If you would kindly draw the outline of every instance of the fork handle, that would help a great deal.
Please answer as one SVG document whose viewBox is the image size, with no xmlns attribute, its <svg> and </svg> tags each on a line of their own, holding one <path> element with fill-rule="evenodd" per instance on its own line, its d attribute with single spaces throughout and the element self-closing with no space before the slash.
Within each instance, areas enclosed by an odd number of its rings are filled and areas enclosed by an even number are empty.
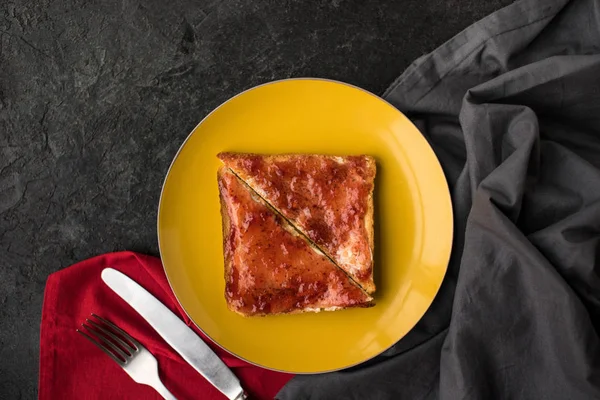
<svg viewBox="0 0 600 400">
<path fill-rule="evenodd" d="M 150 384 L 149 385 L 153 387 L 165 400 L 177 400 L 175 396 L 168 390 L 160 380 L 161 379 L 156 379 L 155 381 Z"/>
</svg>

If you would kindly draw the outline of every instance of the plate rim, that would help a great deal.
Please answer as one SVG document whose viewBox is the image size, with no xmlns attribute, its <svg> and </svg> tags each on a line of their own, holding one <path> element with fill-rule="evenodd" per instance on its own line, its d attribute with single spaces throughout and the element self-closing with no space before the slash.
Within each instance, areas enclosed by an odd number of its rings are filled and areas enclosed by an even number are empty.
<svg viewBox="0 0 600 400">
<path fill-rule="evenodd" d="M 202 334 L 221 349 L 235 357 L 246 362 L 251 365 L 275 372 L 297 375 L 310 375 L 323 374 L 345 370 L 367 362 L 379 356 L 391 348 L 406 336 L 423 318 L 437 297 L 448 272 L 448 268 L 453 249 L 455 231 L 454 211 L 451 194 L 445 172 L 437 155 L 430 144 L 420 131 L 408 117 L 397 108 L 385 99 L 368 90 L 346 82 L 326 78 L 310 77 L 298 77 L 294 78 L 287 78 L 270 81 L 250 87 L 230 97 L 221 103 L 200 120 L 189 133 L 179 147 L 167 169 L 161 188 L 157 209 L 156 226 L 157 241 L 162 268 L 170 289 L 173 293 L 177 302 L 187 317 Z M 163 261 L 163 254 L 160 237 L 160 213 L 166 184 L 172 169 L 183 149 L 198 127 L 213 114 L 228 103 L 250 91 L 266 86 L 289 81 L 319 81 L 342 85 L 358 90 L 381 101 L 390 107 L 411 124 L 421 135 L 435 159 L 436 164 L 444 177 L 444 182 L 447 195 L 446 199 L 450 214 L 450 246 L 445 263 L 445 270 L 431 302 L 423 313 L 399 340 L 372 356 L 359 362 L 339 368 L 314 372 L 300 372 L 288 371 L 270 367 L 249 360 L 227 349 L 206 333 L 191 316 L 179 298 L 172 284 Z"/>
</svg>

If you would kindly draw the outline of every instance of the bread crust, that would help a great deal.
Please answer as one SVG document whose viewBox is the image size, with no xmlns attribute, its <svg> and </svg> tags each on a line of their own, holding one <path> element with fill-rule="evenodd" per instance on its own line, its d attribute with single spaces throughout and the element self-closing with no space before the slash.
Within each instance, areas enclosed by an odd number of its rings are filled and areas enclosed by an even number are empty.
<svg viewBox="0 0 600 400">
<path fill-rule="evenodd" d="M 220 185 L 221 179 L 220 179 L 228 170 L 228 168 L 222 165 L 217 172 L 217 182 L 219 182 L 220 211 L 222 219 L 222 237 L 224 261 L 224 274 L 225 282 L 229 281 L 231 275 L 233 263 L 232 256 L 232 251 L 227 251 L 228 241 L 233 232 L 231 229 L 231 222 L 228 211 L 223 189 Z M 241 315 L 245 315 L 232 306 L 225 296 L 228 309 Z"/>
<path fill-rule="evenodd" d="M 371 156 L 366 155 L 365 157 L 368 162 L 368 167 L 373 177 L 373 183 L 370 191 L 368 195 L 367 206 L 368 208 L 364 219 L 364 223 L 367 234 L 369 245 L 371 252 L 371 272 L 370 279 L 365 286 L 365 282 L 361 285 L 367 293 L 372 294 L 375 292 L 376 288 L 374 281 L 374 262 L 375 264 L 374 255 L 375 242 L 374 223 L 374 192 L 375 184 L 374 184 L 377 172 L 376 163 L 375 159 Z"/>
</svg>

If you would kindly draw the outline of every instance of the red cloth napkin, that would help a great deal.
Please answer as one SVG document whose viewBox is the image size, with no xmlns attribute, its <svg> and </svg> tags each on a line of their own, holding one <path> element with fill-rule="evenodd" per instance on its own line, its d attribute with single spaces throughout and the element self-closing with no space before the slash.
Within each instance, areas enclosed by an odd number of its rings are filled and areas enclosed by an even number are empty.
<svg viewBox="0 0 600 400">
<path fill-rule="evenodd" d="M 127 304 L 102 282 L 100 272 L 107 267 L 117 269 L 136 281 L 161 301 L 199 334 L 229 367 L 240 380 L 252 399 L 273 399 L 277 392 L 293 376 L 258 368 L 238 359 L 221 349 L 200 333 L 180 307 L 166 279 L 159 259 L 131 252 L 120 252 L 107 254 L 83 261 L 49 276 L 46 286 L 42 313 L 40 347 L 39 400 L 96 399 L 162 399 L 153 388 L 135 383 L 113 360 L 75 331 L 92 312 L 115 323 L 143 344 L 158 360 L 160 377 L 167 388 L 179 399 L 222 400 L 226 398 L 190 366 Z"/>
</svg>

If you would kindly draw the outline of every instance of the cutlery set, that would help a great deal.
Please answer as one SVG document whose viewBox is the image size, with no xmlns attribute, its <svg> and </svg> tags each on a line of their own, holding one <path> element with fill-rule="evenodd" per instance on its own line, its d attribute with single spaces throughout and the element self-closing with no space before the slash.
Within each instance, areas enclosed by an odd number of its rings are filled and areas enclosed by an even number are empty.
<svg viewBox="0 0 600 400">
<path fill-rule="evenodd" d="M 144 318 L 155 330 L 181 357 L 230 400 L 245 400 L 247 396 L 237 378 L 212 350 L 185 323 L 145 289 L 124 274 L 111 268 L 105 268 L 101 275 L 103 281 L 118 295 Z M 159 377 L 156 359 L 145 347 L 123 330 L 107 320 L 92 313 L 77 331 L 113 359 L 135 382 L 151 386 L 166 400 L 176 399 L 162 383 Z"/>
</svg>

